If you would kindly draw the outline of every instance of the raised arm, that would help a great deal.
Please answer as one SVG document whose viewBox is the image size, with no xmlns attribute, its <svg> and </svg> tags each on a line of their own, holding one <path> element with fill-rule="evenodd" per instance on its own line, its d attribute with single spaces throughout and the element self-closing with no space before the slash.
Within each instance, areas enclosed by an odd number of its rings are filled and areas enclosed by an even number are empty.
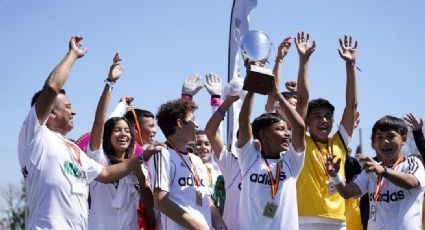
<svg viewBox="0 0 425 230">
<path fill-rule="evenodd" d="M 414 140 L 417 147 L 423 159 L 424 157 L 425 159 L 425 140 L 424 135 L 422 130 L 423 124 L 423 120 L 421 119 L 418 120 L 412 113 L 408 113 L 404 119 L 412 129 Z"/>
<path fill-rule="evenodd" d="M 218 131 L 220 125 L 223 119 L 225 114 L 233 103 L 239 99 L 239 96 L 232 96 L 228 95 L 222 104 L 213 114 L 207 123 L 205 130 L 204 130 L 211 144 L 212 148 L 213 151 L 217 158 L 220 158 L 220 155 L 224 146 L 223 140 L 219 132 Z"/>
<path fill-rule="evenodd" d="M 90 151 L 95 151 L 99 149 L 102 143 L 102 139 L 103 135 L 105 119 L 109 103 L 113 85 L 119 79 L 122 74 L 123 70 L 120 64 L 121 59 L 118 53 L 116 53 L 113 59 L 113 62 L 110 68 L 108 76 L 106 80 L 106 83 L 98 103 L 92 128 L 91 132 L 90 147 Z"/>
<path fill-rule="evenodd" d="M 275 64 L 273 70 L 274 75 L 275 79 L 275 82 L 279 87 L 280 81 L 281 65 L 285 56 L 287 55 L 291 46 L 291 37 L 286 37 L 279 46 L 275 61 Z M 276 101 L 274 97 L 267 96 L 267 101 L 265 107 L 266 112 L 272 112 Z"/>
<path fill-rule="evenodd" d="M 59 93 L 68 78 L 71 69 L 74 63 L 78 58 L 82 57 L 86 54 L 87 50 L 82 48 L 79 42 L 84 38 L 81 36 L 72 36 L 69 45 L 69 50 L 65 57 L 62 60 L 53 70 L 50 74 L 45 83 L 38 99 L 35 104 L 35 108 L 38 120 L 39 120 L 40 124 L 43 123 L 49 114 L 54 101 L 56 97 Z"/>
<path fill-rule="evenodd" d="M 346 63 L 346 73 L 347 77 L 346 90 L 346 105 L 343 114 L 342 120 L 342 124 L 345 129 L 351 138 L 353 131 L 356 118 L 357 106 L 358 102 L 357 101 L 357 86 L 355 70 L 356 53 L 357 45 L 357 41 L 353 42 L 351 36 L 345 35 L 343 40 L 339 39 L 341 49 L 338 49 L 338 52 L 341 57 Z"/>
<path fill-rule="evenodd" d="M 239 136 L 237 141 L 236 146 L 240 148 L 244 146 L 252 137 L 253 136 L 251 127 L 250 118 L 252 112 L 253 102 L 254 93 L 250 92 L 249 91 L 246 95 L 240 111 L 239 118 Z"/>
<path fill-rule="evenodd" d="M 278 100 L 281 109 L 282 109 L 286 116 L 292 128 L 292 144 L 296 152 L 300 152 L 305 150 L 305 124 L 303 119 L 282 95 L 278 90 L 277 85 L 275 85 L 274 89 L 272 92 L 271 96 L 275 97 L 276 100 Z"/>
<path fill-rule="evenodd" d="M 311 54 L 315 51 L 316 45 L 315 40 L 310 45 L 310 37 L 309 33 L 304 34 L 304 32 L 302 31 L 297 33 L 297 37 L 293 39 L 299 55 L 299 65 L 297 83 L 297 94 L 298 98 L 297 101 L 296 110 L 301 117 L 305 120 L 306 119 L 308 104 L 309 97 L 308 80 L 308 64 Z"/>
<path fill-rule="evenodd" d="M 198 93 L 202 88 L 203 86 L 201 82 L 201 76 L 200 76 L 196 74 L 185 79 L 185 80 L 183 83 L 182 89 L 182 93 L 181 95 L 182 99 L 188 100 L 192 101 L 194 95 Z"/>
</svg>

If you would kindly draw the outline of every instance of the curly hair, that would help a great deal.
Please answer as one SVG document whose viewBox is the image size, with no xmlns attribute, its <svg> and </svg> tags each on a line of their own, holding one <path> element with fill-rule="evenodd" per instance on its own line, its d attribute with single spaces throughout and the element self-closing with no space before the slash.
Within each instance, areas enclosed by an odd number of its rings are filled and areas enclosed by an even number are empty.
<svg viewBox="0 0 425 230">
<path fill-rule="evenodd" d="M 157 123 L 163 133 L 165 137 L 167 137 L 175 133 L 175 127 L 177 124 L 177 120 L 179 119 L 183 121 L 186 119 L 187 114 L 194 111 L 198 108 L 195 103 L 187 100 L 179 99 L 177 100 L 169 101 L 166 103 L 161 105 L 157 114 L 156 115 Z"/>
<path fill-rule="evenodd" d="M 117 122 L 122 120 L 126 122 L 130 129 L 130 134 L 131 138 L 130 140 L 130 144 L 126 150 L 124 158 L 127 159 L 131 157 L 133 153 L 134 149 L 134 132 L 127 119 L 120 117 L 112 117 L 105 122 L 104 126 L 103 145 L 103 149 L 105 154 L 108 158 L 111 165 L 116 164 L 121 162 L 117 157 L 116 151 L 112 145 L 111 140 L 111 136 L 115 127 Z"/>
</svg>

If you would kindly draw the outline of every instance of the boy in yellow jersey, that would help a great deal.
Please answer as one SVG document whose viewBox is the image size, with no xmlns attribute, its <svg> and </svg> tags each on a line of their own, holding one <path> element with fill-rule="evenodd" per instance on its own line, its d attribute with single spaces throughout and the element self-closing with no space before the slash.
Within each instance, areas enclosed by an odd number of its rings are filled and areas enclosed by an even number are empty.
<svg viewBox="0 0 425 230">
<path fill-rule="evenodd" d="M 353 42 L 351 36 L 346 35 L 343 40 L 339 40 L 341 49 L 338 49 L 339 54 L 346 63 L 347 84 L 346 89 L 346 104 L 341 123 L 336 133 L 330 136 L 333 123 L 334 106 L 328 101 L 324 99 L 319 99 L 313 100 L 307 105 L 309 92 L 308 91 L 307 76 L 308 56 L 300 54 L 300 67 L 297 86 L 298 94 L 297 111 L 305 120 L 310 134 L 306 136 L 306 153 L 304 166 L 297 180 L 297 193 L 300 229 L 345 229 L 345 201 L 337 192 L 335 186 L 331 182 L 328 174 L 325 169 L 325 163 L 327 156 L 335 156 L 341 159 L 341 165 L 345 165 L 345 157 L 347 153 L 347 146 L 351 138 L 354 127 L 357 108 L 357 98 L 355 74 L 355 66 L 357 42 Z M 304 39 L 304 34 L 299 34 L 295 41 L 299 53 L 310 48 L 308 40 L 309 36 Z M 343 166 L 341 169 L 341 175 L 345 175 Z"/>
</svg>

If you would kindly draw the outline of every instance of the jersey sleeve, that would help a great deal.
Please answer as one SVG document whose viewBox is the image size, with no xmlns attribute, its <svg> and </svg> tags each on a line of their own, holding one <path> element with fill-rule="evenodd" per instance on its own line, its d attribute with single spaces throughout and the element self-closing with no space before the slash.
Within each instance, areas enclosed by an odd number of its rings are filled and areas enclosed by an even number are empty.
<svg viewBox="0 0 425 230">
<path fill-rule="evenodd" d="M 414 156 L 409 156 L 407 159 L 408 165 L 408 169 L 406 173 L 411 174 L 412 174 L 418 179 L 421 188 L 425 188 L 425 173 L 423 164 L 421 160 Z"/>
<path fill-rule="evenodd" d="M 19 161 L 22 167 L 26 165 L 29 160 L 31 160 L 35 162 L 41 153 L 41 151 L 28 151 L 31 145 L 36 142 L 40 143 L 42 138 L 43 132 L 43 125 L 47 129 L 45 126 L 47 122 L 47 117 L 43 124 L 39 123 L 36 112 L 35 107 L 36 106 L 32 106 L 27 116 L 23 123 L 19 134 L 18 147 L 18 153 Z"/>
<path fill-rule="evenodd" d="M 89 146 L 88 146 L 86 151 L 88 152 L 86 153 L 89 158 L 92 159 L 98 163 L 99 163 L 105 166 L 109 165 L 109 163 L 107 158 L 103 150 L 103 146 L 100 146 L 100 148 L 98 150 L 94 151 L 91 150 Z"/>
<path fill-rule="evenodd" d="M 363 171 L 355 178 L 356 179 L 352 182 L 354 183 L 358 186 L 361 191 L 362 195 L 363 195 L 369 191 L 368 184 L 369 186 L 369 175 Z"/>
<path fill-rule="evenodd" d="M 304 150 L 300 152 L 296 152 L 292 144 L 290 144 L 290 146 L 287 152 L 289 159 L 290 163 L 292 166 L 294 170 L 294 174 L 297 176 L 299 175 L 303 166 L 305 157 L 305 148 Z"/>
<path fill-rule="evenodd" d="M 104 166 L 100 164 L 92 159 L 90 159 L 81 149 L 80 151 L 81 157 L 83 164 L 88 164 L 87 165 L 87 179 L 88 183 L 91 183 L 94 179 L 98 177 L 98 176 L 102 171 L 104 167 Z M 82 166 L 85 167 L 84 165 Z"/>
<path fill-rule="evenodd" d="M 232 169 L 236 167 L 239 167 L 238 163 L 238 159 L 233 153 L 228 150 L 227 149 L 224 145 L 220 154 L 220 158 L 217 159 L 215 155 L 216 154 L 213 154 L 214 160 L 219 168 L 224 178 L 225 177 L 226 179 L 226 175 L 230 175 L 232 173 Z"/>
<path fill-rule="evenodd" d="M 153 189 L 158 188 L 161 190 L 168 192 L 170 191 L 171 178 L 170 167 L 170 154 L 168 150 L 164 149 L 159 152 L 155 153 L 149 160 L 148 165 L 149 172 L 151 173 L 151 184 Z"/>
<path fill-rule="evenodd" d="M 256 153 L 257 152 L 252 138 L 245 144 L 245 145 L 240 148 L 236 148 L 237 153 L 239 157 L 238 158 L 238 162 L 240 166 L 242 172 L 246 172 L 247 171 L 249 166 L 258 156 Z"/>
<path fill-rule="evenodd" d="M 338 132 L 337 132 L 341 139 L 344 145 L 347 146 L 350 144 L 351 140 L 351 138 L 348 134 L 345 128 L 341 123 L 338 129 Z"/>
</svg>

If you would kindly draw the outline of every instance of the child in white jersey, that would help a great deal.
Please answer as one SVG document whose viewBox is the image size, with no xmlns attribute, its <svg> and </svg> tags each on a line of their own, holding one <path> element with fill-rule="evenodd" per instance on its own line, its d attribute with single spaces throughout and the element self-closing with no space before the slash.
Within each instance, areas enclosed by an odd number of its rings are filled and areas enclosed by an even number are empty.
<svg viewBox="0 0 425 230">
<path fill-rule="evenodd" d="M 208 179 L 206 168 L 199 157 L 187 152 L 186 149 L 188 143 L 195 141 L 197 124 L 193 113 L 197 107 L 193 102 L 181 99 L 168 102 L 161 106 L 156 116 L 159 126 L 167 139 L 168 148 L 153 155 L 148 162 L 149 171 L 151 175 L 152 186 L 154 190 L 154 198 L 155 206 L 161 213 L 161 223 L 163 229 L 211 229 L 214 225 L 214 228 L 219 229 L 225 226 L 224 222 L 221 217 L 218 210 L 214 205 L 211 199 L 207 181 Z"/>
<path fill-rule="evenodd" d="M 286 115 L 292 128 L 292 142 L 289 132 L 287 122 L 283 120 L 281 116 L 275 113 L 267 113 L 260 116 L 255 119 L 251 128 L 250 117 L 253 105 L 253 93 L 249 91 L 246 96 L 241 109 L 239 119 L 239 135 L 236 146 L 238 153 L 240 166 L 242 175 L 247 175 L 242 178 L 242 185 L 239 218 L 239 225 L 240 229 L 298 229 L 298 225 L 296 195 L 296 180 L 303 165 L 305 146 L 304 138 L 305 132 L 304 130 L 305 126 L 303 120 L 289 103 L 278 91 L 276 83 L 270 95 L 274 97 L 279 103 L 282 109 Z M 261 146 L 261 153 L 256 149 L 253 142 L 253 138 L 259 139 Z"/>
<path fill-rule="evenodd" d="M 344 183 L 339 174 L 340 164 L 341 160 L 330 157 L 327 160 L 327 170 L 338 191 L 344 198 L 357 197 L 367 193 L 369 194 L 370 208 L 369 214 L 368 229 L 422 229 L 422 206 L 425 187 L 425 173 L 423 164 L 417 157 L 413 156 L 405 157 L 403 153 L 402 148 L 406 141 L 407 127 L 406 123 L 401 119 L 390 116 L 385 116 L 376 122 L 372 129 L 372 144 L 377 154 L 383 161 L 379 163 L 370 157 L 361 153 L 357 157 L 363 167 L 364 171 L 352 182 L 348 184 Z"/>
</svg>

